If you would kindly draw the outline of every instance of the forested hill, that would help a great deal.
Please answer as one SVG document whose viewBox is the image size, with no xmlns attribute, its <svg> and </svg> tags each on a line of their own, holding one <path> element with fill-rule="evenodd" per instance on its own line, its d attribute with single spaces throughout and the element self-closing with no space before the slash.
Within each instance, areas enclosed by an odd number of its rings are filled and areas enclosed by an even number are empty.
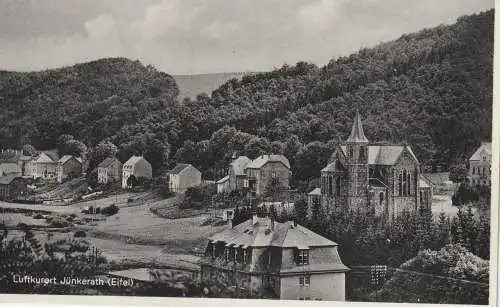
<svg viewBox="0 0 500 307">
<path fill-rule="evenodd" d="M 63 69 L 32 73 L 0 73 L 0 106 L 3 110 L 0 120 L 0 147 L 15 147 L 28 142 L 41 147 L 51 147 L 60 133 L 69 133 L 92 147 L 105 138 L 117 145 L 119 158 L 125 159 L 133 153 L 144 153 L 154 166 L 167 167 L 176 162 L 192 163 L 214 180 L 222 175 L 233 151 L 253 157 L 265 152 L 284 153 L 291 160 L 296 180 L 308 180 L 317 176 L 336 145 L 347 137 L 356 106 L 364 119 L 365 133 L 371 142 L 409 143 L 422 163 L 450 165 L 464 160 L 480 142 L 491 138 L 494 11 L 460 18 L 456 24 L 428 29 L 370 48 L 363 49 L 354 55 L 333 60 L 323 68 L 303 62 L 269 72 L 250 75 L 224 83 L 210 95 L 202 94 L 179 105 L 178 87 L 170 76 L 126 59 L 107 59 Z"/>
<path fill-rule="evenodd" d="M 156 70 L 150 66 L 146 67 L 137 61 L 120 58 L 109 58 L 63 68 L 29 73 L 0 71 L 0 136 L 0 147 L 16 147 L 28 141 L 40 149 L 53 148 L 58 137 L 64 133 L 70 134 L 90 145 L 94 144 L 106 137 L 116 134 L 123 125 L 135 123 L 152 111 L 165 108 L 168 104 L 176 103 L 176 99 L 179 92 L 176 82 L 171 76 Z"/>
<path fill-rule="evenodd" d="M 210 99 L 194 103 L 206 106 L 205 114 L 212 114 L 211 118 L 200 123 L 209 136 L 214 125 L 228 124 L 242 131 L 264 137 L 270 141 L 285 141 L 294 135 L 304 143 L 345 139 L 349 130 L 356 105 L 364 118 L 365 132 L 371 142 L 410 143 L 423 163 L 449 165 L 471 153 L 480 142 L 491 138 L 494 11 L 460 18 L 455 25 L 438 27 L 403 36 L 397 40 L 359 51 L 351 56 L 337 59 L 320 68 L 303 62 L 291 67 L 284 67 L 275 71 L 228 82 L 215 91 Z"/>
</svg>

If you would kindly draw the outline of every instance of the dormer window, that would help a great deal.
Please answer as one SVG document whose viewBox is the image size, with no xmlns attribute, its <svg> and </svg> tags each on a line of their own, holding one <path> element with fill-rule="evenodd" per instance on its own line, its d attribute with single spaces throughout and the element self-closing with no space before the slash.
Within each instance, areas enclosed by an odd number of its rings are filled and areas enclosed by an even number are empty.
<svg viewBox="0 0 500 307">
<path fill-rule="evenodd" d="M 297 264 L 300 265 L 308 265 L 309 263 L 309 250 L 303 249 L 299 250 L 298 251 Z"/>
</svg>

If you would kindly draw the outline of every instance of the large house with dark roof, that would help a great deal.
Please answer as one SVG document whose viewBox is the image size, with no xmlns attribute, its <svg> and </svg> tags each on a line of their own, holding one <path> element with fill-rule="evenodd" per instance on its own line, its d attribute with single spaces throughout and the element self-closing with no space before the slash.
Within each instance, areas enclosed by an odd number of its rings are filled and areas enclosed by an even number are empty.
<svg viewBox="0 0 500 307">
<path fill-rule="evenodd" d="M 422 196 L 427 195 L 431 182 L 422 180 L 419 161 L 410 146 L 404 145 L 395 146 L 381 145 L 370 145 L 364 133 L 360 115 L 356 113 L 350 136 L 343 145 L 338 146 L 332 155 L 327 165 L 321 172 L 321 214 L 330 214 L 336 210 L 359 210 L 363 212 L 374 209 L 376 214 L 383 215 L 392 218 L 404 210 L 411 211 L 417 210 L 422 206 L 431 207 L 431 200 L 421 201 Z M 310 209 L 309 212 L 315 211 Z"/>
<path fill-rule="evenodd" d="M 169 171 L 169 179 L 168 183 L 170 191 L 176 193 L 184 193 L 188 188 L 198 186 L 201 184 L 201 172 L 190 164 L 183 164 L 181 163 L 176 165 L 173 169 Z"/>
<path fill-rule="evenodd" d="M 282 299 L 297 300 L 317 300 L 344 301 L 346 292 L 345 281 L 345 273 L 349 270 L 342 262 L 338 253 L 337 244 L 294 222 L 279 223 L 269 218 L 258 218 L 255 214 L 254 217 L 238 225 L 232 225 L 223 231 L 210 236 L 205 254 L 201 261 L 201 279 L 208 282 L 221 278 L 230 286 L 235 287 L 247 293 L 250 297 L 264 294 Z"/>
</svg>

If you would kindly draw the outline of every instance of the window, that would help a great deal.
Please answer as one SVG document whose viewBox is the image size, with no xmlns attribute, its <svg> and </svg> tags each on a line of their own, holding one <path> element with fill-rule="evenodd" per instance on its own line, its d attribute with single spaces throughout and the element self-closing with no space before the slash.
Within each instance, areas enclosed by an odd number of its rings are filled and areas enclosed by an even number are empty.
<svg viewBox="0 0 500 307">
<path fill-rule="evenodd" d="M 336 195 L 339 196 L 340 196 L 341 186 L 340 186 L 341 184 L 340 177 L 337 177 L 336 180 Z"/>
<path fill-rule="evenodd" d="M 309 250 L 299 250 L 298 253 L 298 264 L 301 265 L 305 265 L 309 264 Z"/>
<path fill-rule="evenodd" d="M 243 251 L 243 263 L 246 264 L 247 262 L 247 251 L 245 248 Z"/>
<path fill-rule="evenodd" d="M 308 276 L 299 276 L 299 285 L 302 286 L 309 286 L 310 284 L 310 276 L 306 275 Z"/>
<path fill-rule="evenodd" d="M 380 192 L 379 196 L 380 204 L 381 206 L 384 200 L 384 193 L 382 192 Z"/>
<path fill-rule="evenodd" d="M 277 176 L 276 172 L 274 171 L 271 172 L 271 177 L 274 178 L 278 177 Z"/>
</svg>

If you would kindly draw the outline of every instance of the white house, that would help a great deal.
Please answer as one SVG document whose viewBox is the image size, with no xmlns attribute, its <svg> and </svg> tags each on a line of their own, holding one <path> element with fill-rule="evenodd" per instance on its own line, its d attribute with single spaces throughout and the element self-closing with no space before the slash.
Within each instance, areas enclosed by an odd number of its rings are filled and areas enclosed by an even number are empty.
<svg viewBox="0 0 500 307">
<path fill-rule="evenodd" d="M 132 175 L 136 178 L 142 177 L 147 178 L 152 178 L 152 167 L 150 163 L 142 156 L 133 156 L 123 165 L 122 174 L 122 188 L 125 189 L 129 187 L 128 180 Z"/>
<path fill-rule="evenodd" d="M 201 172 L 190 164 L 177 164 L 169 173 L 169 188 L 171 192 L 178 193 L 184 193 L 188 188 L 200 185 L 201 183 Z"/>
</svg>

